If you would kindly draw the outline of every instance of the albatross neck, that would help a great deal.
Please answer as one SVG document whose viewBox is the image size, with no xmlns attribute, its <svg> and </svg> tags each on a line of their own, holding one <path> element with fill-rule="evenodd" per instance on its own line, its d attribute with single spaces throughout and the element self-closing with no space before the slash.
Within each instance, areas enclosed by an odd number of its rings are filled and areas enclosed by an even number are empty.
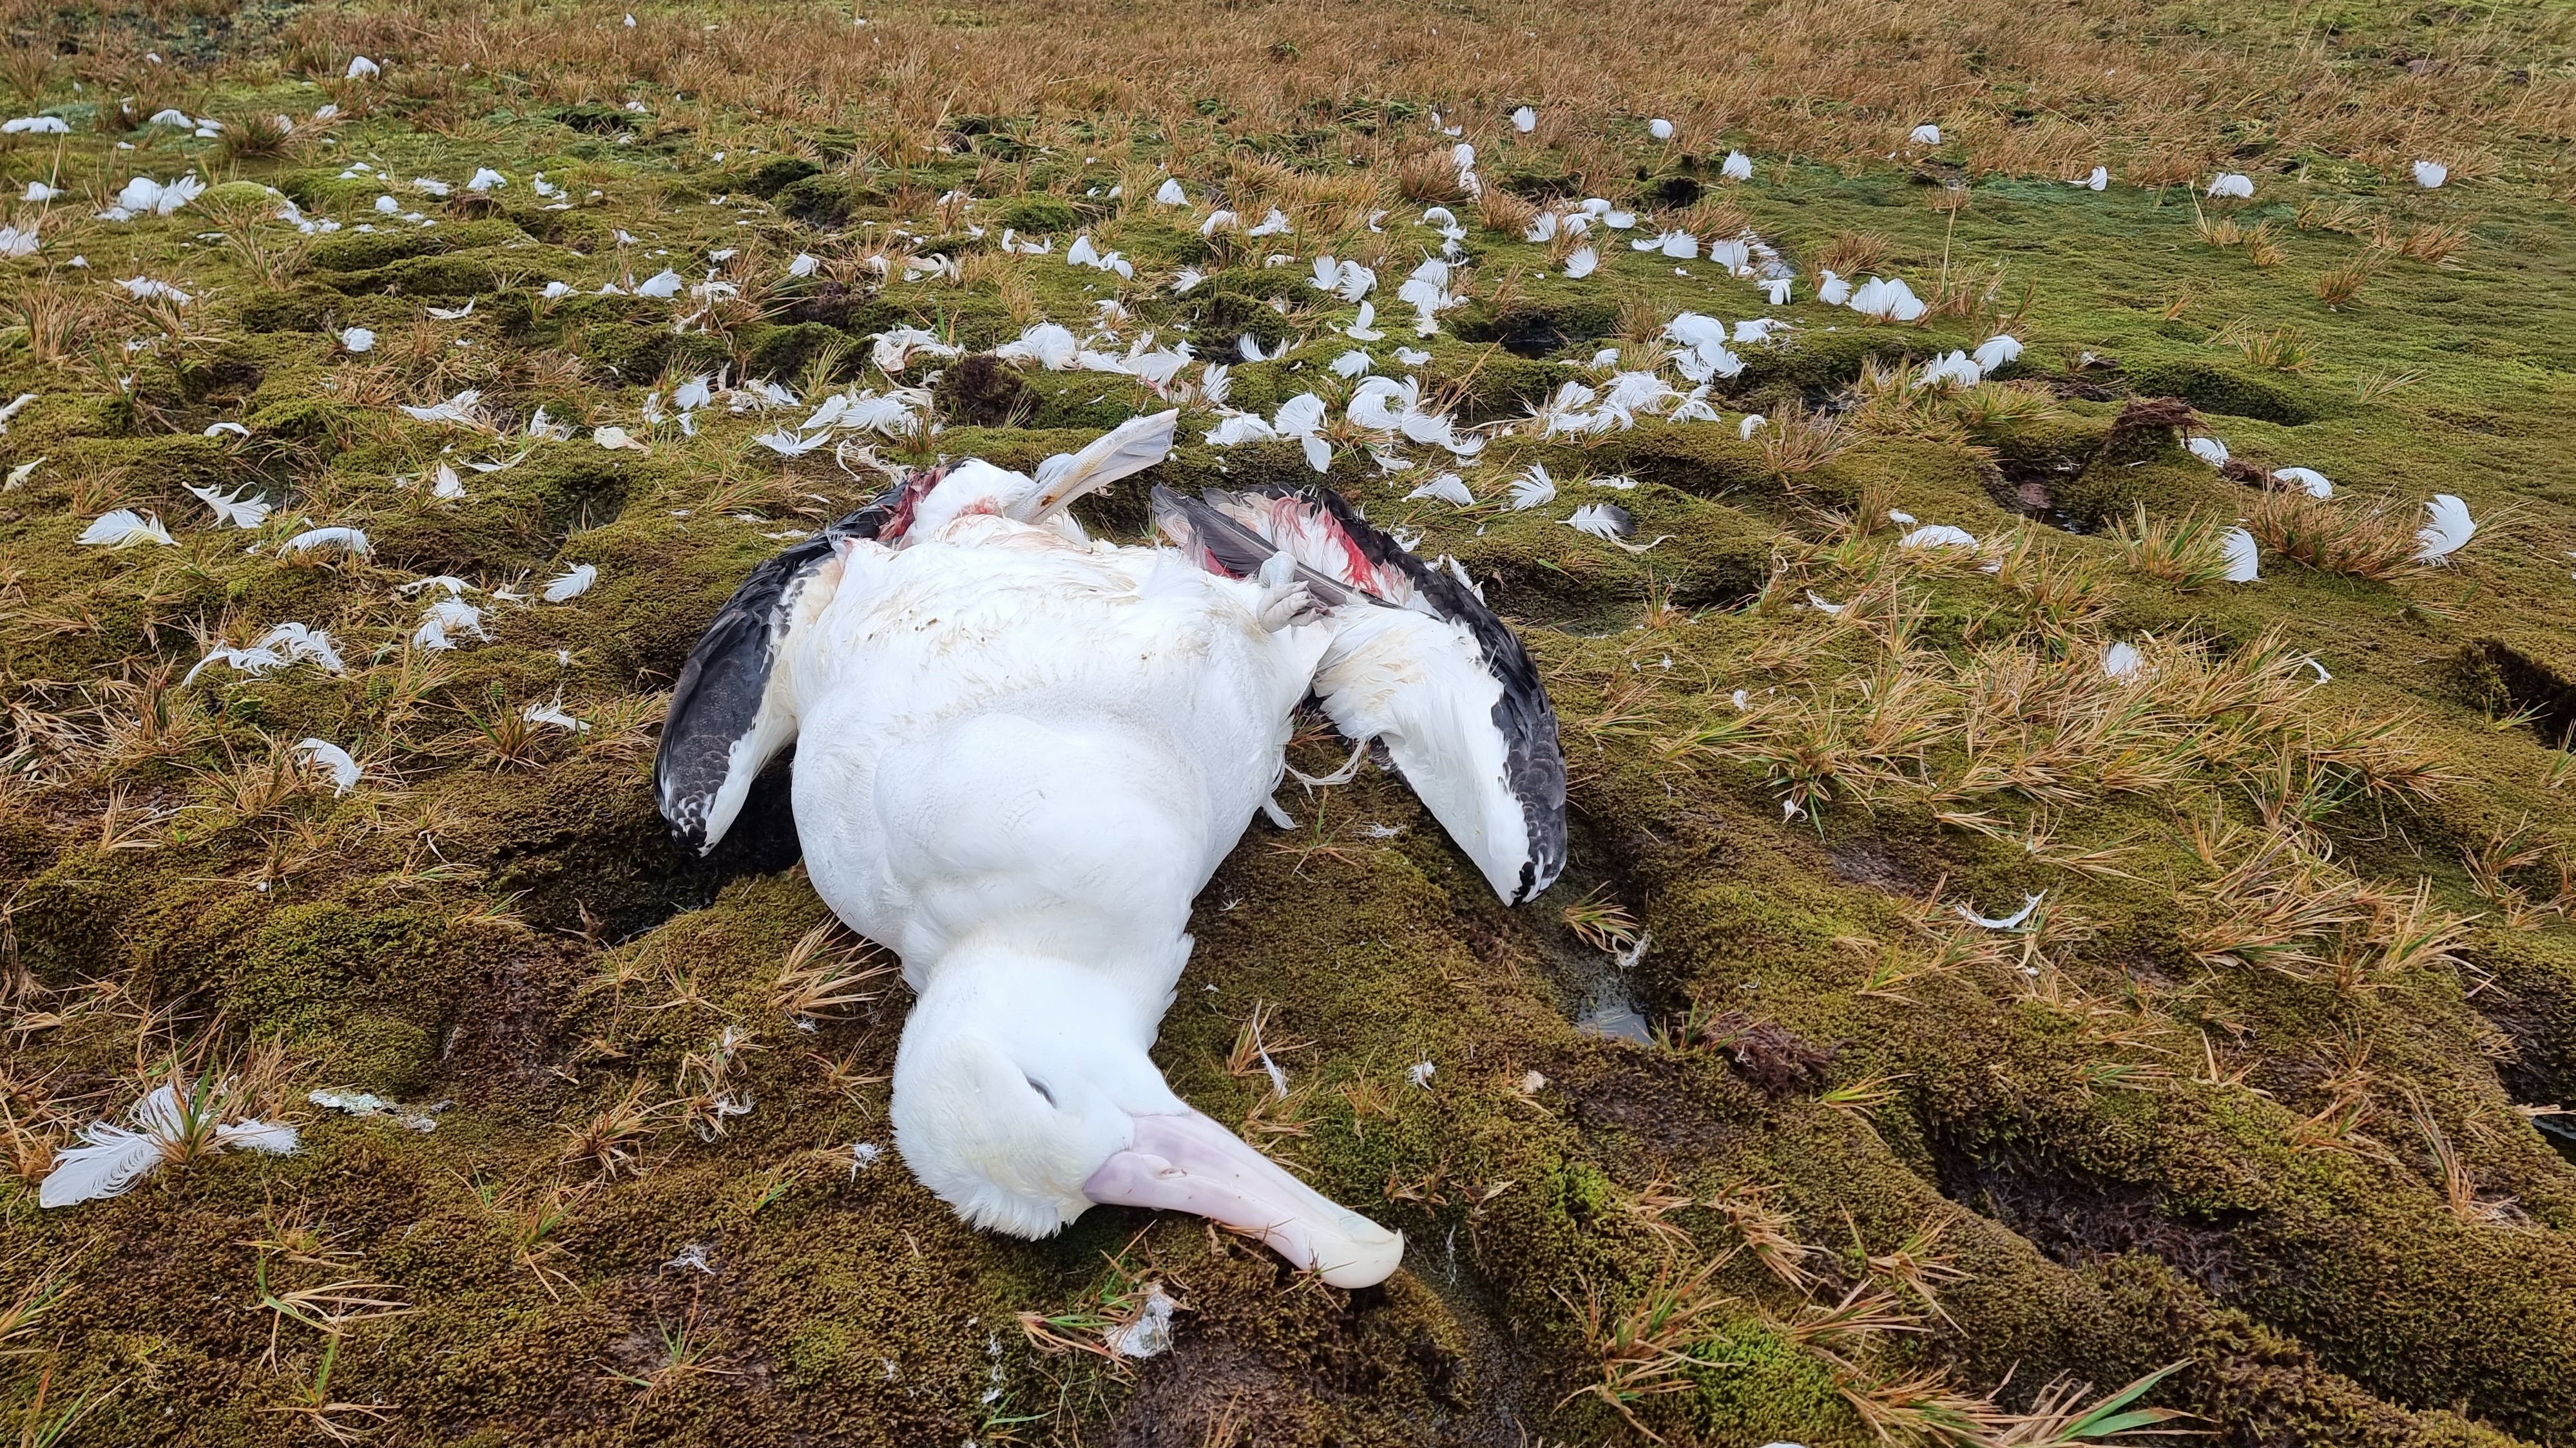
<svg viewBox="0 0 2576 1448">
<path fill-rule="evenodd" d="M 919 1009 L 939 1013 L 998 1013 L 1032 1022 L 1052 1019 L 1134 1034 L 1140 1048 L 1150 1046 L 1191 943 L 1186 935 L 1167 948 L 1163 959 L 1140 958 L 1121 966 L 1103 966 L 1029 948 L 985 942 L 965 944 L 942 955 L 918 975 Z"/>
</svg>

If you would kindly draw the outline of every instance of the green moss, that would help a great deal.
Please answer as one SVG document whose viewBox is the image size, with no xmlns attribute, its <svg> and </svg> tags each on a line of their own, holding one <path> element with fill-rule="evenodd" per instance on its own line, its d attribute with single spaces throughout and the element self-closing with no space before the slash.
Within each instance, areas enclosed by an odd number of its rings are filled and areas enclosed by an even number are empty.
<svg viewBox="0 0 2576 1448">
<path fill-rule="evenodd" d="M 803 157 L 776 157 L 762 163 L 743 184 L 743 189 L 763 199 L 774 198 L 783 188 L 821 173 L 821 167 Z"/>
<path fill-rule="evenodd" d="M 1811 1444 L 1860 1444 L 1876 1441 L 1842 1397 L 1833 1373 L 1827 1365 L 1758 1322 L 1731 1321 L 1692 1346 L 1690 1376 L 1697 1386 L 1687 1408 L 1695 1427 L 1721 1441 L 1765 1442 L 1793 1439 Z"/>
<path fill-rule="evenodd" d="M 1084 215 L 1070 198 L 1042 193 L 1030 193 L 1007 198 L 995 206 L 994 217 L 1001 225 L 1026 232 L 1050 234 L 1072 231 L 1083 223 Z"/>
<path fill-rule="evenodd" d="M 461 250 L 503 245 L 524 235 L 506 221 L 490 220 L 433 228 L 377 231 L 368 234 L 345 230 L 315 244 L 307 259 L 312 267 L 323 272 L 358 273 L 375 271 L 403 260 Z"/>
<path fill-rule="evenodd" d="M 884 203 L 884 194 L 838 174 L 813 174 L 786 185 L 775 194 L 774 202 L 781 214 L 802 224 L 818 227 L 837 227 L 850 221 L 861 207 Z"/>
<path fill-rule="evenodd" d="M 1591 293 L 1523 297 L 1498 307 L 1477 303 L 1456 311 L 1447 320 L 1448 328 L 1463 341 L 1494 343 L 1521 357 L 1536 358 L 1614 334 L 1618 325 L 1617 301 Z"/>
<path fill-rule="evenodd" d="M 2141 397 L 2170 396 L 2181 398 L 2201 411 L 2289 425 L 2311 422 L 2321 414 L 2318 406 L 2290 383 L 2260 375 L 2251 368 L 2193 358 L 2134 363 L 2125 370 L 2125 384 Z"/>
<path fill-rule="evenodd" d="M 246 417 L 245 423 L 255 435 L 299 442 L 333 441 L 365 427 L 372 417 L 363 410 L 344 403 L 307 395 L 271 401 Z"/>
<path fill-rule="evenodd" d="M 614 376 L 639 384 L 659 373 L 675 339 L 668 329 L 622 322 L 600 322 L 581 328 L 579 347 L 584 356 Z"/>
<path fill-rule="evenodd" d="M 846 366 L 855 368 L 861 360 L 848 333 L 818 323 L 808 322 L 782 326 L 752 326 L 738 335 L 747 353 L 752 375 L 790 380 L 798 376 L 817 355 L 835 351 L 847 358 Z"/>
</svg>

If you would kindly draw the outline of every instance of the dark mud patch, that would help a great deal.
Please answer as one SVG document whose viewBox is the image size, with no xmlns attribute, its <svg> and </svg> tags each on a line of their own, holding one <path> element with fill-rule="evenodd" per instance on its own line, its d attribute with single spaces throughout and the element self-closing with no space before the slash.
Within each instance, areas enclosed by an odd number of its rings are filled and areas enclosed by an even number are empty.
<svg viewBox="0 0 2576 1448">
<path fill-rule="evenodd" d="M 2527 713 L 2533 729 L 2549 747 L 2564 749 L 2576 740 L 2576 683 L 2567 673 L 2503 641 L 2491 638 L 2477 641 L 2464 650 L 2463 669 L 2484 686 L 2479 692 L 2502 696 L 2484 701 L 2505 706 L 2501 712 Z"/>
<path fill-rule="evenodd" d="M 1835 1048 L 1819 1046 L 1803 1039 L 1780 1024 L 1732 1008 L 1699 1023 L 1691 1035 L 1692 1043 L 1721 1054 L 1742 1077 L 1774 1102 L 1823 1084 L 1825 1070 L 1837 1053 Z"/>
<path fill-rule="evenodd" d="M 1336 1445 L 1345 1443 L 1502 1445 L 1515 1442 L 1505 1416 L 1493 1412 L 1478 1353 L 1441 1302 L 1421 1283 L 1404 1278 L 1327 1302 L 1314 1293 L 1291 1307 L 1292 1274 L 1238 1249 L 1182 1270 L 1205 1307 L 1182 1314 L 1171 1351 L 1141 1365 L 1132 1396 L 1118 1413 L 1109 1442 L 1125 1448 L 1199 1448 L 1212 1444 Z"/>
<path fill-rule="evenodd" d="M 2080 1268 L 2137 1253 L 2161 1260 L 2215 1296 L 2224 1297 L 2249 1274 L 2233 1245 L 2233 1233 L 2250 1215 L 2198 1223 L 2176 1220 L 2159 1194 L 2149 1188 L 2107 1181 L 2041 1163 L 1972 1156 L 1964 1151 L 1935 1149 L 1937 1184 L 1948 1198 L 2015 1231 L 2065 1267 Z"/>
<path fill-rule="evenodd" d="M 792 750 L 758 776 L 739 816 L 716 849 L 700 858 L 674 842 L 643 785 L 599 803 L 598 813 L 582 818 L 550 812 L 495 832 L 504 841 L 490 855 L 493 885 L 503 891 L 525 891 L 519 911 L 534 926 L 620 942 L 641 934 L 675 915 L 710 905 L 727 884 L 740 877 L 774 874 L 794 866 L 802 856 L 792 808 Z"/>
<path fill-rule="evenodd" d="M 1525 301 L 1494 309 L 1474 308 L 1452 323 L 1452 330 L 1463 342 L 1496 344 L 1518 357 L 1542 359 L 1567 347 L 1591 342 L 1613 335 L 1618 329 L 1617 303 L 1609 299 L 1585 298 L 1553 302 Z"/>
<path fill-rule="evenodd" d="M 1919 897 L 1929 890 L 1930 882 L 1922 878 L 1884 841 L 1864 838 L 1833 847 L 1826 856 L 1834 877 L 1849 883 L 1868 886 L 1898 897 Z"/>
<path fill-rule="evenodd" d="M 1572 1104 L 1571 1120 L 1587 1133 L 1612 1132 L 1650 1161 L 1693 1162 L 1731 1158 L 1758 1130 L 1755 1124 L 1764 1103 L 1758 1092 L 1700 1062 L 1667 1052 L 1595 1049 L 1560 1059 L 1547 1074 Z"/>
</svg>

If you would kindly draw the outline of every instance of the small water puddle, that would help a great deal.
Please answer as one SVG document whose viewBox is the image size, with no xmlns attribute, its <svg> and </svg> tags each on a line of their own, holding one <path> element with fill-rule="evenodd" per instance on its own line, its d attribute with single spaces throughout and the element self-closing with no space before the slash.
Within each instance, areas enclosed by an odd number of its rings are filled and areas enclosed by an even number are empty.
<svg viewBox="0 0 2576 1448">
<path fill-rule="evenodd" d="M 2532 1123 L 2552 1148 L 2571 1163 L 2576 1163 L 2576 1119 L 2560 1116 L 2541 1116 L 2532 1118 Z"/>
<path fill-rule="evenodd" d="M 1591 981 L 1574 1014 L 1573 1023 L 1578 1032 L 1603 1039 L 1621 1040 L 1643 1045 L 1652 1043 L 1652 1032 L 1647 1019 L 1631 993 L 1625 972 L 1610 964 L 1604 973 Z"/>
<path fill-rule="evenodd" d="M 1569 931 L 1539 931 L 1534 943 L 1567 1017 L 1579 1033 L 1601 1039 L 1651 1045 L 1653 1038 L 1647 994 L 1638 966 L 1651 949 L 1651 935 L 1645 938 L 1645 948 L 1626 958 L 1594 948 Z"/>
</svg>

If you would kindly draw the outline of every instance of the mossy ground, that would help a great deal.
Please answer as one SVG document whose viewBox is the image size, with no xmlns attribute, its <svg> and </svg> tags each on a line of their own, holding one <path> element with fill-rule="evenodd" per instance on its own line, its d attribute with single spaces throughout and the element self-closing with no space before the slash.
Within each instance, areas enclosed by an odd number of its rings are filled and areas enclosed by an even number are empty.
<svg viewBox="0 0 2576 1448">
<path fill-rule="evenodd" d="M 1534 511 L 1407 500 L 1364 450 L 1344 447 L 1329 477 L 1382 525 L 1455 555 L 1518 624 L 1564 717 L 1577 847 L 1566 882 L 1522 910 L 1499 907 L 1398 781 L 1372 771 L 1254 826 L 1198 905 L 1197 946 L 1157 1051 L 1174 1087 L 1409 1239 L 1407 1268 L 1381 1289 L 1337 1292 L 1196 1221 L 1102 1208 L 1046 1243 L 964 1229 L 902 1169 L 884 1120 L 901 989 L 800 1026 L 778 1004 L 778 976 L 825 911 L 798 866 L 783 787 L 706 861 L 673 852 L 647 769 L 664 691 L 720 601 L 792 537 L 873 490 L 826 453 L 785 461 L 749 440 L 780 416 L 702 412 L 695 433 L 642 411 L 698 372 L 882 388 L 869 335 L 905 323 L 983 349 L 1116 300 L 1222 357 L 1251 332 L 1282 359 L 1234 369 L 1237 406 L 1323 391 L 1352 315 L 1305 285 L 1305 258 L 1359 255 L 1382 297 L 1436 238 L 1393 193 L 1416 102 L 1317 103 L 1277 135 L 1227 134 L 1225 106 L 1120 113 L 1118 87 L 1050 93 L 1026 115 L 949 99 L 932 143 L 716 108 L 658 78 L 614 14 L 529 11 L 457 35 L 557 24 L 628 78 L 535 84 L 508 54 L 409 48 L 387 15 L 209 7 L 186 15 L 21 18 L 120 85 L 68 88 L 74 62 L 6 78 L 76 120 L 0 150 L 7 188 L 58 181 L 41 250 L 0 273 L 0 397 L 36 394 L 0 437 L 0 665 L 13 713 L 0 847 L 14 1169 L 0 1217 L 0 1305 L 43 1279 L 61 1290 L 5 1347 L 26 1424 L 83 1404 L 70 1442 L 208 1446 L 364 1430 L 374 1442 L 520 1444 L 1969 1442 L 1906 1387 L 1995 1395 L 2005 1410 L 2064 1375 L 2108 1388 L 2174 1362 L 2152 1401 L 2234 1444 L 2576 1444 L 2576 1174 L 2523 1109 L 2576 1099 L 2576 222 L 2553 111 L 2419 191 L 2322 143 L 2231 133 L 2253 204 L 2195 203 L 2188 183 L 2095 192 L 1952 145 L 1898 163 L 1755 150 L 1754 179 L 1721 188 L 1721 142 L 1478 131 L 1494 184 L 1677 212 L 1704 194 L 1808 268 L 1902 275 L 1948 301 L 1918 328 L 1812 301 L 1812 270 L 1783 308 L 1706 265 L 1630 255 L 1581 282 L 1474 224 L 1467 291 L 1417 372 L 1468 421 L 1515 417 L 1682 309 L 1791 321 L 1785 343 L 1749 348 L 1721 423 L 1507 440 L 1468 471 L 1482 497 L 1527 463 L 1565 495 Z M 2316 570 L 2267 550 L 2261 583 L 2185 588 L 2138 570 L 2107 531 L 2136 519 L 2233 521 L 2260 496 L 2121 410 L 2178 396 L 2256 468 L 2310 467 L 2356 512 L 2456 493 L 2483 522 L 2450 565 L 2387 581 Z M 160 1172 L 115 1200 L 41 1212 L 40 1176 L 75 1125 L 117 1113 L 175 1061 L 242 1070 L 270 1042 L 293 1064 L 262 1078 L 304 1145 L 282 1158 L 235 1153 Z M 1157 402 L 1132 380 L 1026 369 L 939 390 L 938 436 L 883 443 L 1025 467 Z M 1153 1278 L 1187 1304 L 1170 1354 L 1137 1365 L 1039 1351 L 1020 1315 L 1061 1316 Z M 396 589 L 427 574 L 517 591 L 579 563 L 599 582 L 567 604 L 494 605 L 491 638 L 451 653 L 409 646 L 422 599 Z M 1721 1258 L 1651 1393 L 1587 1394 L 1602 1379 L 1601 1325 Z M 1312 477 L 1295 445 L 1202 446 L 1087 505 L 1095 527 L 1139 537 L 1144 487 Z M 2010 326 L 2030 344 L 2005 382 L 1944 400 L 1864 381 Z M 2344 902 L 2270 942 L 2215 884 L 2266 842 L 2297 848 L 2295 903 Z M 1166 164 L 1251 217 L 1275 202 L 1290 266 L 1142 200 Z M 207 644 L 327 626 L 348 661 L 179 682 Z M 511 435 L 540 409 L 645 449 L 614 450 L 418 423 L 392 404 L 476 390 Z M 130 176 L 201 168 L 225 184 L 168 219 L 86 220 Z M 2153 719 L 2100 728 L 2102 646 L 2151 638 Z M 266 149 L 125 122 L 342 107 Z M 2455 20 L 2347 7 L 2343 60 L 2381 66 Z M 268 1293 L 382 1283 L 405 1310 L 322 1331 Z M 440 1104 L 433 1132 L 305 1107 L 312 1086 Z M 1967 528 L 1996 569 L 1896 549 L 1888 510 Z M 280 562 L 274 545 L 309 523 L 357 524 L 373 559 Z M 177 541 L 125 552 L 73 540 L 112 507 L 157 514 Z M 698 303 L 595 294 L 670 267 L 747 293 Z M 965 266 L 955 283 L 881 278 L 896 227 Z M 224 530 L 185 489 L 248 487 L 278 509 L 264 529 Z M 1735 428 L 1845 416 L 1812 467 Z M 1616 967 L 1573 926 L 1615 905 L 1652 946 Z M 345 797 L 281 752 L 317 735 L 366 767 Z M 1563 525 L 1572 502 L 1626 506 L 1644 552 Z M 1291 1089 L 1228 1065 L 1258 1011 Z M 1067 267 L 1077 229 L 1137 264 L 1138 281 Z M 879 18 L 915 44 L 985 23 L 968 12 Z M 671 47 L 735 15 L 653 12 L 647 37 Z M 148 275 L 198 294 L 173 313 L 101 285 Z M 309 245 L 269 217 L 276 198 L 348 225 Z M 2233 8 L 2193 33 L 2292 33 L 2285 17 Z M 411 176 L 511 178 L 492 195 L 420 192 Z M 374 83 L 337 78 L 352 46 L 399 61 Z M 2566 86 L 2563 54 L 2526 56 L 2520 85 Z M 1002 226 L 1052 235 L 1054 254 L 1005 258 Z M 438 502 L 422 480 L 468 460 L 467 497 Z M 1879 1326 L 1826 1323 L 1838 1301 L 1883 1308 Z M 559 700 L 582 732 L 516 727 Z"/>
</svg>

